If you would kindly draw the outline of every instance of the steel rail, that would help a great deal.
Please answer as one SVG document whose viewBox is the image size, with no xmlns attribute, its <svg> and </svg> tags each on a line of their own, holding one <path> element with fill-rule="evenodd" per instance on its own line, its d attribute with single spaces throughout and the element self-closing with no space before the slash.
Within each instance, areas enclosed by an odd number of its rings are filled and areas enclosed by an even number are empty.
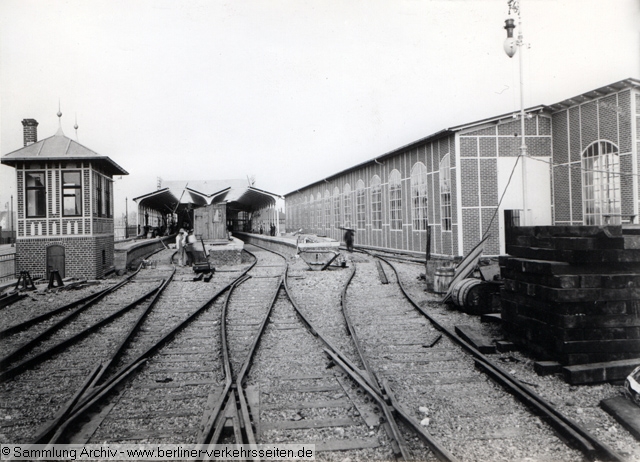
<svg viewBox="0 0 640 462">
<path fill-rule="evenodd" d="M 269 307 L 261 323 L 240 369 L 234 378 L 230 362 L 226 329 L 226 317 L 228 309 L 228 304 L 233 291 L 250 277 L 240 280 L 231 287 L 226 297 L 221 316 L 221 335 L 225 376 L 225 386 L 220 396 L 208 418 L 204 428 L 197 441 L 200 448 L 211 445 L 217 444 L 222 433 L 226 419 L 222 417 L 221 413 L 226 411 L 228 407 L 233 407 L 234 434 L 236 435 L 236 444 L 242 444 L 240 427 L 237 412 L 236 401 L 240 404 L 241 413 L 248 444 L 255 445 L 256 441 L 252 426 L 247 403 L 243 390 L 243 386 L 254 356 L 271 314 L 282 286 L 284 275 L 281 275 L 269 303 Z M 286 273 L 286 259 L 282 266 Z M 281 254 L 264 249 L 280 256 L 284 258 Z M 247 251 L 257 259 L 252 253 Z"/>
<path fill-rule="evenodd" d="M 320 335 L 316 330 L 312 324 L 304 314 L 292 294 L 288 286 L 287 280 L 288 278 L 288 264 L 283 282 L 287 295 L 294 307 L 298 316 L 300 318 L 312 335 L 319 338 L 343 360 L 346 363 L 354 370 L 361 372 L 361 369 L 357 366 L 346 356 L 342 353 L 338 347 L 333 344 L 330 340 Z M 250 244 L 266 251 L 276 254 L 287 260 L 287 257 L 281 253 L 255 244 Z M 368 382 L 370 386 L 374 386 L 370 381 L 369 376 L 363 375 L 364 379 Z"/>
<path fill-rule="evenodd" d="M 76 423 L 80 417 L 90 410 L 93 405 L 106 396 L 115 389 L 149 359 L 146 358 L 130 365 L 119 374 L 118 377 L 106 384 L 98 390 L 87 399 L 76 404 L 65 419 L 60 422 L 54 434 L 50 437 L 43 438 L 41 444 L 53 444 L 58 443 L 60 439 L 64 436 L 64 432 L 68 429 L 70 425 Z"/>
<path fill-rule="evenodd" d="M 244 381 L 249 370 L 256 350 L 280 291 L 283 288 L 297 314 L 309 332 L 323 342 L 330 350 L 336 359 L 358 377 L 358 382 L 363 384 L 372 393 L 383 409 L 387 406 L 381 396 L 380 392 L 373 391 L 369 386 L 375 386 L 369 377 L 354 365 L 329 341 L 319 334 L 302 312 L 292 296 L 286 283 L 289 267 L 286 262 L 287 257 L 276 251 L 252 244 L 257 247 L 280 256 L 285 260 L 285 272 L 273 295 L 269 309 L 262 322 L 258 332 L 255 336 L 251 348 L 235 381 L 235 389 L 230 389 L 228 378 L 226 387 L 208 418 L 202 435 L 198 442 L 201 448 L 208 444 L 216 444 L 221 436 L 226 419 L 223 415 L 231 414 L 234 424 L 234 429 L 237 444 L 240 431 L 237 427 L 237 409 L 232 409 L 233 412 L 229 412 L 229 407 L 234 405 L 235 401 L 228 398 L 233 394 L 240 406 L 240 412 L 245 425 L 245 430 L 249 445 L 255 445 L 256 441 L 251 426 L 251 421 L 247 404 L 243 389 Z M 396 426 L 390 425 L 397 430 L 390 435 L 393 439 L 402 441 L 400 433 Z M 399 451 L 406 460 L 408 457 L 408 451 L 404 448 Z M 391 412 L 387 412 L 387 420 L 393 421 Z M 230 366 L 225 367 L 225 371 L 230 370 Z"/>
<path fill-rule="evenodd" d="M 353 341 L 360 360 L 365 370 L 371 379 L 370 382 L 377 393 L 382 397 L 382 392 L 376 375 L 371 368 L 363 352 L 361 344 L 351 321 L 347 306 L 346 297 L 348 287 L 355 275 L 356 271 L 355 265 L 341 293 L 340 299 L 340 303 L 342 310 L 342 312 L 348 332 Z"/>
<path fill-rule="evenodd" d="M 366 361 L 363 354 L 356 334 L 344 309 L 344 305 L 347 287 L 355 274 L 355 267 L 345 286 L 341 295 L 341 303 L 348 332 L 352 338 L 362 364 L 365 370 L 363 371 L 356 367 L 354 363 L 348 359 L 346 355 L 326 338 L 319 333 L 315 335 L 326 344 L 333 352 L 332 359 L 339 359 L 338 363 L 372 398 L 378 402 L 385 415 L 388 426 L 388 433 L 390 437 L 395 443 L 396 447 L 394 451 L 400 454 L 404 460 L 410 460 L 410 453 L 396 423 L 393 412 L 389 407 L 375 376 Z M 287 292 L 299 316 L 313 329 L 311 322 L 307 320 L 301 309 L 297 305 L 289 292 Z"/>
<path fill-rule="evenodd" d="M 383 386 L 390 400 L 391 404 L 401 418 L 414 429 L 421 439 L 430 447 L 437 459 L 443 462 L 457 462 L 456 458 L 437 440 L 421 425 L 419 421 L 409 414 L 401 405 L 397 400 L 386 380 L 383 377 L 382 382 Z"/>
<path fill-rule="evenodd" d="M 311 334 L 319 338 L 322 342 L 339 356 L 343 362 L 349 365 L 351 369 L 358 372 L 371 387 L 375 387 L 368 375 L 363 373 L 362 370 L 335 345 L 327 338 L 319 334 L 310 321 L 300 308 L 289 288 L 287 281 L 289 268 L 288 264 L 283 282 L 285 290 L 297 314 Z M 255 244 L 250 244 L 254 246 L 278 255 L 287 260 L 287 257 L 281 253 Z"/>
<path fill-rule="evenodd" d="M 392 412 L 380 387 L 377 376 L 371 368 L 365 356 L 358 337 L 350 317 L 347 307 L 346 296 L 348 287 L 356 272 L 355 263 L 353 270 L 341 294 L 340 302 L 344 319 L 351 337 L 353 341 L 360 360 L 364 367 L 367 374 L 370 378 L 370 382 L 374 385 L 372 390 L 379 396 L 374 398 L 380 403 L 380 407 L 384 412 L 391 430 L 392 436 L 396 441 L 398 446 L 399 451 L 405 460 L 410 459 L 410 453 L 396 423 L 395 418 L 393 418 Z"/>
<path fill-rule="evenodd" d="M 233 405 L 232 400 L 228 399 L 229 395 L 237 393 L 237 401 L 239 402 L 249 445 L 255 445 L 256 441 L 252 430 L 249 412 L 243 390 L 243 383 L 260 340 L 265 328 L 280 289 L 284 287 L 286 294 L 299 317 L 309 332 L 323 342 L 330 349 L 325 351 L 355 379 L 379 404 L 385 415 L 390 431 L 390 436 L 397 446 L 397 451 L 405 460 L 409 460 L 410 455 L 403 438 L 396 424 L 391 410 L 383 398 L 380 389 L 370 373 L 366 373 L 357 368 L 344 354 L 327 339 L 322 336 L 302 312 L 292 296 L 286 282 L 289 268 L 286 256 L 276 251 L 252 244 L 257 247 L 280 256 L 285 260 L 285 273 L 273 295 L 268 312 L 265 317 L 255 338 L 249 353 L 237 377 L 235 390 L 225 389 L 208 419 L 199 447 L 204 447 L 205 441 L 209 444 L 216 444 L 221 436 L 223 427 L 226 419 L 222 417 L 221 412 L 227 413 L 228 407 Z M 237 443 L 240 432 L 237 426 L 237 409 L 234 408 L 232 413 Z M 356 270 L 353 271 L 345 287 L 349 284 Z"/>
<path fill-rule="evenodd" d="M 0 337 L 2 337 L 27 328 L 31 326 L 47 319 L 59 313 L 77 306 L 83 303 L 85 303 L 109 290 L 111 288 L 106 288 L 100 291 L 89 295 L 47 312 L 6 328 L 0 331 Z"/>
<path fill-rule="evenodd" d="M 409 255 L 404 254 L 400 254 L 396 252 L 391 251 L 387 251 L 380 249 L 367 248 L 359 245 L 354 245 L 354 251 L 364 253 L 370 255 L 376 255 L 380 254 L 387 258 L 405 263 L 417 264 L 424 265 L 426 260 L 422 258 L 416 257 L 412 257 Z M 346 247 L 340 247 L 341 250 L 347 250 Z"/>
<path fill-rule="evenodd" d="M 17 291 L 14 292 L 6 293 L 0 296 L 0 309 L 9 306 L 27 296 Z"/>
<path fill-rule="evenodd" d="M 172 281 L 175 274 L 175 267 L 171 274 L 158 288 L 153 298 L 149 304 L 138 317 L 131 327 L 128 332 L 117 347 L 108 360 L 103 363 L 101 369 L 92 382 L 90 388 L 94 388 L 106 375 L 107 371 L 111 371 L 112 367 L 121 356 L 135 334 L 139 329 L 143 321 L 151 311 L 166 288 L 170 283 Z"/>
<path fill-rule="evenodd" d="M 51 444 L 60 442 L 69 427 L 80 420 L 96 403 L 106 396 L 122 382 L 129 377 L 144 363 L 154 354 L 181 331 L 225 292 L 226 292 L 233 283 L 244 276 L 256 263 L 255 261 L 246 269 L 233 281 L 227 284 L 215 293 L 210 299 L 206 301 L 191 314 L 175 326 L 161 338 L 118 370 L 107 380 L 100 384 L 88 389 L 86 394 L 81 398 L 73 409 L 60 425 L 54 435 L 50 438 L 49 443 Z M 94 378 L 93 382 L 95 385 L 96 381 Z"/>
<path fill-rule="evenodd" d="M 248 276 L 245 274 L 243 277 L 235 281 L 230 287 L 226 294 L 221 313 L 221 344 L 223 356 L 223 368 L 225 372 L 225 384 L 219 398 L 208 417 L 203 429 L 198 438 L 197 445 L 211 444 L 210 441 L 213 437 L 217 441 L 222 431 L 222 427 L 219 420 L 219 415 L 222 409 L 226 408 L 225 403 L 228 402 L 229 394 L 233 384 L 233 380 L 230 363 L 227 340 L 226 329 L 226 314 L 230 297 L 235 288 L 247 280 Z"/>
<path fill-rule="evenodd" d="M 78 300 L 76 300 L 65 305 L 29 319 L 20 323 L 13 325 L 2 330 L 0 330 L 0 338 L 9 334 L 22 330 L 47 319 L 66 310 L 73 308 L 81 304 L 89 302 L 93 299 L 119 287 L 125 281 L 127 282 L 139 272 L 140 268 L 134 273 L 128 276 L 124 280 L 110 288 L 106 288 L 100 291 L 93 293 Z"/>
<path fill-rule="evenodd" d="M 124 280 L 112 287 L 100 292 L 86 301 L 80 302 L 81 306 L 78 307 L 58 321 L 33 338 L 22 344 L 0 359 L 0 370 L 6 368 L 11 361 L 27 352 L 40 342 L 44 340 L 61 328 L 75 317 L 88 308 L 94 305 L 109 294 L 114 292 L 130 281 L 132 277 L 136 275 L 138 271 L 135 272 Z"/>
<path fill-rule="evenodd" d="M 70 337 L 59 342 L 36 355 L 30 358 L 25 359 L 13 367 L 0 372 L 0 384 L 18 375 L 33 366 L 45 361 L 55 354 L 76 343 L 106 324 L 130 310 L 158 291 L 162 284 L 161 284 L 119 310 L 96 322 Z"/>
<path fill-rule="evenodd" d="M 380 406 L 384 413 L 389 427 L 389 437 L 394 441 L 397 446 L 397 451 L 405 461 L 410 459 L 410 453 L 398 428 L 392 410 L 386 402 L 374 375 L 370 371 L 366 369 L 366 363 L 360 358 L 365 368 L 365 372 L 359 368 L 337 347 L 332 342 L 317 331 L 311 322 L 304 314 L 292 295 L 287 283 L 289 266 L 287 261 L 287 263 L 283 284 L 287 295 L 297 314 L 310 332 L 328 347 L 339 361 L 351 371 L 349 375 L 358 377 L 357 381 L 377 402 L 382 403 Z M 354 269 L 341 295 L 341 305 L 343 302 L 343 298 L 347 288 L 355 273 Z M 286 263 L 287 257 L 276 251 L 252 244 L 255 246 L 276 254 L 284 258 Z M 347 323 L 349 333 L 353 334 L 351 326 Z"/>
<path fill-rule="evenodd" d="M 445 462 L 457 462 L 457 459 L 449 453 L 447 449 L 421 426 L 419 422 L 408 414 L 399 404 L 391 392 L 385 379 L 382 379 L 390 404 L 384 396 L 369 386 L 362 376 L 357 372 L 353 370 L 336 355 L 331 350 L 325 350 L 326 354 L 330 357 L 355 381 L 375 400 L 382 409 L 391 408 L 417 433 L 430 448 L 438 460 Z M 401 436 L 397 427 L 392 427 L 398 432 L 398 436 Z"/>
<path fill-rule="evenodd" d="M 424 429 L 419 422 L 404 410 L 396 399 L 386 380 L 382 378 L 382 391 L 377 391 L 380 393 L 380 397 L 389 402 L 390 406 L 408 426 L 412 428 L 418 435 L 429 447 L 437 458 L 443 462 L 456 462 L 457 460 L 444 446 Z M 358 346 L 357 351 L 364 362 L 364 353 Z M 345 369 L 345 371 L 357 381 L 354 375 L 356 372 Z M 348 315 L 344 318 L 349 325 L 350 319 Z M 362 250 L 356 250 L 362 253 L 370 255 L 370 253 Z M 343 314 L 346 306 L 346 299 L 344 297 Z M 347 284 L 343 292 L 346 298 Z M 355 337 L 355 331 L 350 325 L 350 329 L 353 330 Z"/>
<path fill-rule="evenodd" d="M 101 369 L 92 382 L 89 388 L 92 389 L 106 376 L 107 371 L 110 371 L 115 362 L 123 353 L 125 348 L 148 314 L 155 305 L 158 299 L 168 285 L 174 277 L 176 269 L 174 265 L 170 276 L 161 284 L 151 302 L 134 323 L 127 334 L 123 339 L 107 361 L 103 363 Z M 172 264 L 173 256 L 178 253 L 176 249 L 169 258 L 169 264 Z M 159 249 L 150 255 L 154 255 L 164 249 Z M 139 266 L 142 267 L 142 262 Z"/>
<path fill-rule="evenodd" d="M 492 361 L 446 326 L 440 323 L 418 304 L 405 288 L 394 265 L 384 258 L 378 255 L 373 255 L 389 265 L 395 273 L 400 289 L 410 303 L 433 324 L 441 331 L 445 333 L 455 342 L 475 358 L 477 366 L 524 403 L 537 411 L 561 438 L 571 443 L 575 449 L 579 450 L 586 456 L 593 460 L 597 459 L 621 462 L 625 462 L 624 458 L 607 445 L 596 438 L 580 425 L 554 408 L 545 400 L 527 387 L 501 367 Z"/>
<path fill-rule="evenodd" d="M 89 387 L 95 377 L 98 373 L 102 366 L 98 364 L 91 372 L 85 381 L 70 400 L 54 415 L 53 419 L 46 424 L 37 434 L 32 441 L 32 444 L 39 444 L 46 443 L 48 437 L 49 439 L 58 427 L 61 421 L 63 421 L 71 411 L 81 397 Z"/>
</svg>

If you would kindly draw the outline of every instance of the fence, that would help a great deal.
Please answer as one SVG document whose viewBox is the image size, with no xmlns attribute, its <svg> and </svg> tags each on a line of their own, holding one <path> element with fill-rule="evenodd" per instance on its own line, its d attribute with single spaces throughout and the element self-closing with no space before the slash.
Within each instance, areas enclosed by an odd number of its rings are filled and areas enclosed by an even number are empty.
<svg viewBox="0 0 640 462">
<path fill-rule="evenodd" d="M 125 231 L 125 226 L 114 226 L 114 241 L 120 241 L 132 238 L 138 235 L 138 229 L 137 225 L 129 225 Z"/>
<path fill-rule="evenodd" d="M 0 282 L 4 282 L 9 281 L 15 278 L 16 273 L 15 260 L 15 253 L 5 255 L 0 255 Z"/>
</svg>

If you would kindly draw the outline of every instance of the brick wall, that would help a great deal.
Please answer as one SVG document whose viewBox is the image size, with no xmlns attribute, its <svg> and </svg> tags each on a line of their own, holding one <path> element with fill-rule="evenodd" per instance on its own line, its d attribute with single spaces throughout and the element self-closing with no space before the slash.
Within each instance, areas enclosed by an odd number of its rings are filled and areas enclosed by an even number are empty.
<svg viewBox="0 0 640 462">
<path fill-rule="evenodd" d="M 485 255 L 500 255 L 500 239 L 499 214 L 494 217 L 502 192 L 498 190 L 498 157 L 515 157 L 519 155 L 521 142 L 521 122 L 510 118 L 501 120 L 492 126 L 461 132 L 459 136 L 460 142 L 461 195 L 463 246 L 463 255 L 478 244 L 487 231 L 490 235 L 484 246 Z M 526 143 L 529 155 L 533 157 L 548 157 L 551 153 L 551 121 L 548 115 L 541 114 L 525 120 Z"/>
<path fill-rule="evenodd" d="M 432 230 L 431 250 L 433 254 L 450 255 L 456 251 L 458 222 L 455 189 L 456 169 L 455 148 L 455 136 L 449 136 L 406 149 L 395 155 L 344 173 L 326 182 L 320 182 L 301 189 L 285 197 L 287 212 L 286 231 L 296 231 L 302 227 L 303 232 L 324 235 L 340 241 L 343 233 L 337 226 L 344 226 L 344 189 L 347 184 L 351 187 L 352 225 L 356 223 L 355 207 L 356 203 L 355 187 L 361 180 L 364 184 L 366 210 L 365 228 L 357 230 L 355 238 L 356 245 L 393 249 L 424 254 L 426 247 L 426 231 L 413 229 L 413 214 L 411 196 L 411 171 L 418 162 L 425 165 L 427 174 L 427 210 L 428 224 Z M 446 231 L 441 227 L 440 163 L 447 153 L 450 157 L 450 167 L 452 183 L 452 230 Z M 389 195 L 389 174 L 394 170 L 400 171 L 402 194 L 401 212 L 403 225 L 401 230 L 390 230 Z M 382 229 L 373 229 L 371 215 L 371 181 L 374 176 L 380 177 L 381 193 Z M 322 197 L 321 205 L 327 200 L 326 191 L 329 191 L 331 211 L 329 223 L 322 221 L 319 225 L 316 219 L 317 213 L 318 195 Z M 336 224 L 333 198 L 337 195 L 340 199 L 340 222 Z M 314 198 L 313 203 L 309 201 L 310 196 Z"/>
<path fill-rule="evenodd" d="M 553 165 L 554 205 L 554 223 L 579 225 L 583 224 L 582 184 L 582 154 L 594 141 L 608 141 L 617 147 L 620 160 L 620 185 L 622 215 L 634 215 L 634 197 L 638 193 L 634 189 L 633 175 L 627 175 L 633 171 L 631 120 L 631 90 L 627 89 L 553 113 Z M 570 204 L 561 202 L 571 200 Z"/>
<path fill-rule="evenodd" d="M 47 248 L 53 245 L 59 245 L 65 248 L 65 277 L 87 278 L 92 279 L 104 276 L 105 271 L 113 265 L 113 236 L 99 238 L 89 237 L 63 237 L 18 239 L 16 243 L 16 271 L 28 271 L 33 278 L 46 277 L 46 260 Z M 107 258 L 107 264 L 103 265 L 96 255 L 100 255 L 104 248 Z"/>
<path fill-rule="evenodd" d="M 74 164 L 73 169 L 82 171 L 83 193 L 83 217 L 62 217 L 62 208 L 60 178 L 60 168 L 65 167 L 59 163 L 49 163 L 40 165 L 46 173 L 47 181 L 47 205 L 46 218 L 25 219 L 24 185 L 24 171 L 21 165 L 17 170 L 17 191 L 18 233 L 16 255 L 16 271 L 28 271 L 34 278 L 46 276 L 46 258 L 47 246 L 60 245 L 65 248 L 65 277 L 96 278 L 104 276 L 114 265 L 113 232 L 113 218 L 95 218 L 93 233 L 91 224 L 93 190 L 91 182 L 92 168 L 89 164 L 79 165 Z"/>
</svg>

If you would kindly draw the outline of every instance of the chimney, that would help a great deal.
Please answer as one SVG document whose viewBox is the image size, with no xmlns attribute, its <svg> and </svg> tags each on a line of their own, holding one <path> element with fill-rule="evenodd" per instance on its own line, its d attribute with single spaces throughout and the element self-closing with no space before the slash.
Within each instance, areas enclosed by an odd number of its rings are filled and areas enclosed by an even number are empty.
<svg viewBox="0 0 640 462">
<path fill-rule="evenodd" d="M 34 119 L 23 119 L 22 123 L 23 127 L 24 141 L 24 145 L 25 147 L 29 145 L 37 142 L 37 130 L 38 122 Z"/>
</svg>

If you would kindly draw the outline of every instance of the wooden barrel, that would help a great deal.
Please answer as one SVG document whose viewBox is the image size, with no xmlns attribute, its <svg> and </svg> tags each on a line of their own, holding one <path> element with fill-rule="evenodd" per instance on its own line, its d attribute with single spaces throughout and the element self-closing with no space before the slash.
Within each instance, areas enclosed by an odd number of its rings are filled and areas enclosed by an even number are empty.
<svg viewBox="0 0 640 462">
<path fill-rule="evenodd" d="M 440 267 L 435 269 L 434 276 L 434 292 L 442 294 L 442 293 L 446 293 L 453 278 L 455 270 L 453 267 Z"/>
<path fill-rule="evenodd" d="M 496 312 L 499 312 L 499 305 L 494 304 L 494 296 L 499 293 L 500 285 L 472 278 L 468 278 L 456 282 L 451 289 L 451 296 L 453 303 L 467 313 L 477 315 Z"/>
<path fill-rule="evenodd" d="M 479 311 L 482 304 L 484 302 L 482 294 L 482 280 L 471 278 L 467 278 L 456 282 L 452 288 L 451 295 L 454 305 L 461 307 L 464 311 L 471 312 L 475 312 Z"/>
</svg>

